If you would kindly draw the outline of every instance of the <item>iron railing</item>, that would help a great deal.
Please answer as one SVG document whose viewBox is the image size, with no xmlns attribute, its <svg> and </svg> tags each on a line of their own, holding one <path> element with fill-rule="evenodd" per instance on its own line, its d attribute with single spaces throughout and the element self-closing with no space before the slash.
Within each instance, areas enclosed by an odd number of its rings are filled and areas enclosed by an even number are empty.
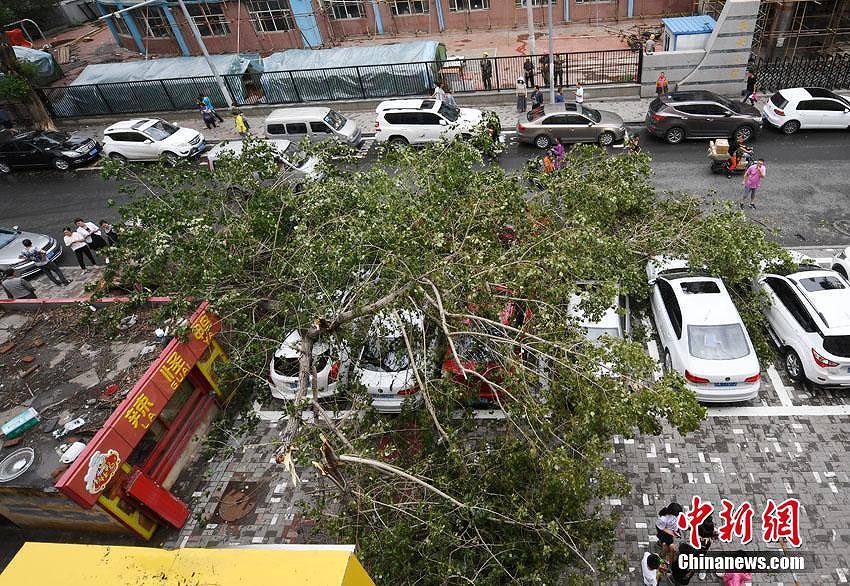
<svg viewBox="0 0 850 586">
<path fill-rule="evenodd" d="M 751 62 L 750 67 L 755 73 L 757 77 L 757 87 L 767 91 L 779 90 L 783 88 L 816 86 L 834 89 L 850 89 L 850 54 L 834 54 L 836 55 L 806 56 L 787 58 L 780 58 L 765 60 L 757 57 Z"/>
<path fill-rule="evenodd" d="M 638 83 L 640 78 L 640 53 L 626 49 L 559 54 L 561 67 L 548 65 L 548 55 L 531 56 L 533 71 L 528 76 L 524 67 L 526 57 L 518 56 L 360 66 L 306 70 L 255 72 L 222 75 L 232 102 L 239 106 L 261 104 L 288 104 L 356 99 L 369 99 L 424 95 L 433 91 L 435 81 L 443 81 L 455 94 L 482 91 L 514 92 L 519 78 L 546 88 L 552 81 L 558 86 L 573 86 L 579 81 L 587 85 Z M 198 95 L 209 96 L 216 106 L 223 108 L 227 102 L 213 76 L 109 83 L 42 88 L 38 91 L 47 108 L 58 118 L 195 109 Z M 486 59 L 492 65 L 488 68 L 484 63 Z"/>
</svg>

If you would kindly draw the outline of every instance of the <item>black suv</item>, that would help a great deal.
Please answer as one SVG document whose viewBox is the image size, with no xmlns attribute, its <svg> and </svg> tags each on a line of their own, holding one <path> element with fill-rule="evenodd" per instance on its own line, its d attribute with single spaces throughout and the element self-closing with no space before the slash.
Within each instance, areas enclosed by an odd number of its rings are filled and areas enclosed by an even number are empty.
<svg viewBox="0 0 850 586">
<path fill-rule="evenodd" d="M 646 127 L 650 133 L 672 144 L 680 143 L 683 139 L 726 138 L 742 138 L 746 141 L 750 139 L 761 129 L 762 123 L 761 113 L 753 106 L 730 100 L 708 91 L 681 91 L 658 97 L 651 102 L 646 117 Z"/>
<path fill-rule="evenodd" d="M 31 131 L 0 138 L 0 174 L 7 174 L 16 168 L 39 167 L 51 167 L 63 171 L 97 158 L 101 151 L 101 144 L 90 138 L 72 137 L 65 133 L 41 131 Z"/>
</svg>

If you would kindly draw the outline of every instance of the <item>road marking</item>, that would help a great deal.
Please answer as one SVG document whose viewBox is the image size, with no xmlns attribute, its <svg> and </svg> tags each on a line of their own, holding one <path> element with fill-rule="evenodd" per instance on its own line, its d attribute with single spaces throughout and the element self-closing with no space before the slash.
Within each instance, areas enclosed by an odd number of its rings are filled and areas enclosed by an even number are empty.
<svg viewBox="0 0 850 586">
<path fill-rule="evenodd" d="M 707 409 L 709 417 L 797 417 L 850 416 L 850 405 L 811 406 L 803 405 L 791 406 L 729 407 L 711 407 Z"/>
<path fill-rule="evenodd" d="M 787 407 L 793 406 L 793 403 L 787 390 L 778 373 L 774 365 L 770 365 L 767 369 L 767 374 L 779 399 L 782 406 Z"/>
</svg>

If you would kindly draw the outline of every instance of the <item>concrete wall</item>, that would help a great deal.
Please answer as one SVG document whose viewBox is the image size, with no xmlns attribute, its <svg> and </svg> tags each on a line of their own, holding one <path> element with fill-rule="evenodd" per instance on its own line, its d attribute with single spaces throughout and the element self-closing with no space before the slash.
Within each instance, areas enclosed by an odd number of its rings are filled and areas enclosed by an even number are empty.
<svg viewBox="0 0 850 586">
<path fill-rule="evenodd" d="M 755 22 L 759 6 L 759 0 L 727 0 L 714 31 L 708 41 L 705 50 L 662 52 L 644 56 L 641 84 L 641 96 L 646 97 L 654 95 L 656 81 L 661 71 L 665 72 L 671 89 L 704 89 L 731 96 L 738 96 L 745 86 L 746 68 L 749 58 Z"/>
</svg>

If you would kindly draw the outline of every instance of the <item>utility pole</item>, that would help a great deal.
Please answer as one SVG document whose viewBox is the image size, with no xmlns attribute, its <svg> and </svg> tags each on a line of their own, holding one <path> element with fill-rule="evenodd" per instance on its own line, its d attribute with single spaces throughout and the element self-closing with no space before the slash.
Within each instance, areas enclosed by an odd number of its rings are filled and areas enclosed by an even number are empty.
<svg viewBox="0 0 850 586">
<path fill-rule="evenodd" d="M 227 103 L 228 108 L 232 108 L 234 105 L 231 98 L 230 93 L 223 80 L 214 65 L 212 61 L 195 22 L 189 13 L 183 0 L 177 0 L 183 14 L 193 34 L 196 41 L 199 46 L 208 65 L 216 80 L 222 94 Z"/>
<path fill-rule="evenodd" d="M 553 19 L 552 0 L 548 0 L 547 10 L 548 26 L 548 47 L 549 69 L 549 95 L 551 104 L 555 104 L 555 92 L 554 81 L 555 77 L 553 53 Z"/>
<path fill-rule="evenodd" d="M 526 4 L 528 25 L 528 47 L 529 51 L 528 55 L 532 57 L 532 64 L 533 62 L 533 56 L 536 54 L 534 25 L 533 5 L 533 0 L 525 0 Z"/>
</svg>

